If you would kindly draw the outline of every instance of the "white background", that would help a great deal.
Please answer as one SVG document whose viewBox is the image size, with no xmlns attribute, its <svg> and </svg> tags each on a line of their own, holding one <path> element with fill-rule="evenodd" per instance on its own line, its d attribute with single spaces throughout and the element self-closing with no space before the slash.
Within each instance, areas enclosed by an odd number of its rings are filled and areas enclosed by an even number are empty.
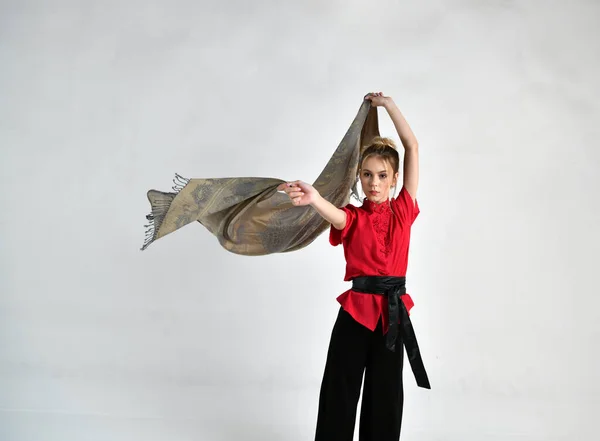
<svg viewBox="0 0 600 441">
<path fill-rule="evenodd" d="M 169 190 L 175 171 L 187 177 L 263 176 L 313 181 L 322 169 L 355 116 L 365 93 L 379 90 L 394 98 L 418 137 L 421 157 L 420 215 L 413 228 L 407 288 L 416 302 L 412 315 L 433 389 L 418 389 L 407 365 L 403 440 L 519 440 L 593 440 L 600 407 L 599 300 L 597 282 L 600 216 L 599 201 L 600 3 L 593 1 L 370 1 L 107 1 L 5 1 L 0 2 L 0 441 L 230 441 L 297 441 L 313 439 L 319 389 L 330 333 L 338 308 L 335 297 L 346 289 L 342 249 L 329 246 L 326 234 L 301 252 L 252 258 L 228 254 L 200 224 L 191 224 L 141 251 L 149 188 Z M 386 112 L 380 109 L 381 133 L 398 139 Z"/>
</svg>

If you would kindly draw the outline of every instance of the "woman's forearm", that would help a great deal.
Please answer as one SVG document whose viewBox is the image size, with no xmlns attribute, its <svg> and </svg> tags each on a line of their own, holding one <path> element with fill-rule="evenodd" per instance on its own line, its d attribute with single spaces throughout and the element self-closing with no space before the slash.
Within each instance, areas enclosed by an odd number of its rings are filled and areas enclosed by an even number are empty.
<svg viewBox="0 0 600 441">
<path fill-rule="evenodd" d="M 388 98 L 384 105 L 389 115 L 392 120 L 397 131 L 405 151 L 403 161 L 403 185 L 414 200 L 416 197 L 419 181 L 419 147 L 418 142 L 408 123 L 392 99 Z"/>
<path fill-rule="evenodd" d="M 384 106 L 390 117 L 400 138 L 402 144 L 405 149 L 415 148 L 418 147 L 418 142 L 408 123 L 397 106 L 391 98 L 388 98 L 385 103 Z"/>
<path fill-rule="evenodd" d="M 333 225 L 333 227 L 339 230 L 343 230 L 346 224 L 346 213 L 335 206 L 320 195 L 317 195 L 315 201 L 311 205 L 323 218 Z"/>
</svg>

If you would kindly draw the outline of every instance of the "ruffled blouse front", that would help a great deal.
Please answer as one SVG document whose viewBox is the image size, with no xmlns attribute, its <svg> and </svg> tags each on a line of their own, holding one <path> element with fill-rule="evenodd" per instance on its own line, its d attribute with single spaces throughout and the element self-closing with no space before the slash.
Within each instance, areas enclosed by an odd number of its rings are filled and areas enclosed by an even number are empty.
<svg viewBox="0 0 600 441">
<path fill-rule="evenodd" d="M 331 226 L 329 239 L 332 246 L 343 245 L 346 264 L 345 282 L 360 276 L 388 276 L 405 277 L 407 268 L 411 226 L 420 212 L 418 205 L 403 186 L 398 197 L 380 204 L 365 199 L 360 207 L 349 205 L 342 208 L 348 216 L 344 230 L 338 230 Z M 337 297 L 338 303 L 357 321 L 371 330 L 375 329 L 381 317 L 384 333 L 388 331 L 387 300 L 385 296 L 355 292 L 350 289 Z M 408 293 L 401 298 L 409 312 L 414 304 Z"/>
</svg>

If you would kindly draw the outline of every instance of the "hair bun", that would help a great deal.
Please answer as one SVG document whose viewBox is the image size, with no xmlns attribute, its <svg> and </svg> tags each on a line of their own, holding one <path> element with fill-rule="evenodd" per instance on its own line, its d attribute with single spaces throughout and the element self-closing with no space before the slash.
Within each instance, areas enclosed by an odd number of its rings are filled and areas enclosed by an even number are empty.
<svg viewBox="0 0 600 441">
<path fill-rule="evenodd" d="M 377 148 L 383 148 L 387 147 L 391 148 L 395 150 L 397 149 L 395 142 L 390 138 L 380 137 L 376 137 L 371 141 L 370 146 Z"/>
</svg>

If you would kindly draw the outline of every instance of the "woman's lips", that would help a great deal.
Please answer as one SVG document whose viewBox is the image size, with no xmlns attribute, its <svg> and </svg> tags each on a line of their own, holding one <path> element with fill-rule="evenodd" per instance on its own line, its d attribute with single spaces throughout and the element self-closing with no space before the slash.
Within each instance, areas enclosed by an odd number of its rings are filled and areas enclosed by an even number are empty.
<svg viewBox="0 0 600 441">
<path fill-rule="evenodd" d="M 370 193 L 371 195 L 375 196 L 379 193 L 375 191 L 374 191 L 370 191 Z"/>
</svg>

